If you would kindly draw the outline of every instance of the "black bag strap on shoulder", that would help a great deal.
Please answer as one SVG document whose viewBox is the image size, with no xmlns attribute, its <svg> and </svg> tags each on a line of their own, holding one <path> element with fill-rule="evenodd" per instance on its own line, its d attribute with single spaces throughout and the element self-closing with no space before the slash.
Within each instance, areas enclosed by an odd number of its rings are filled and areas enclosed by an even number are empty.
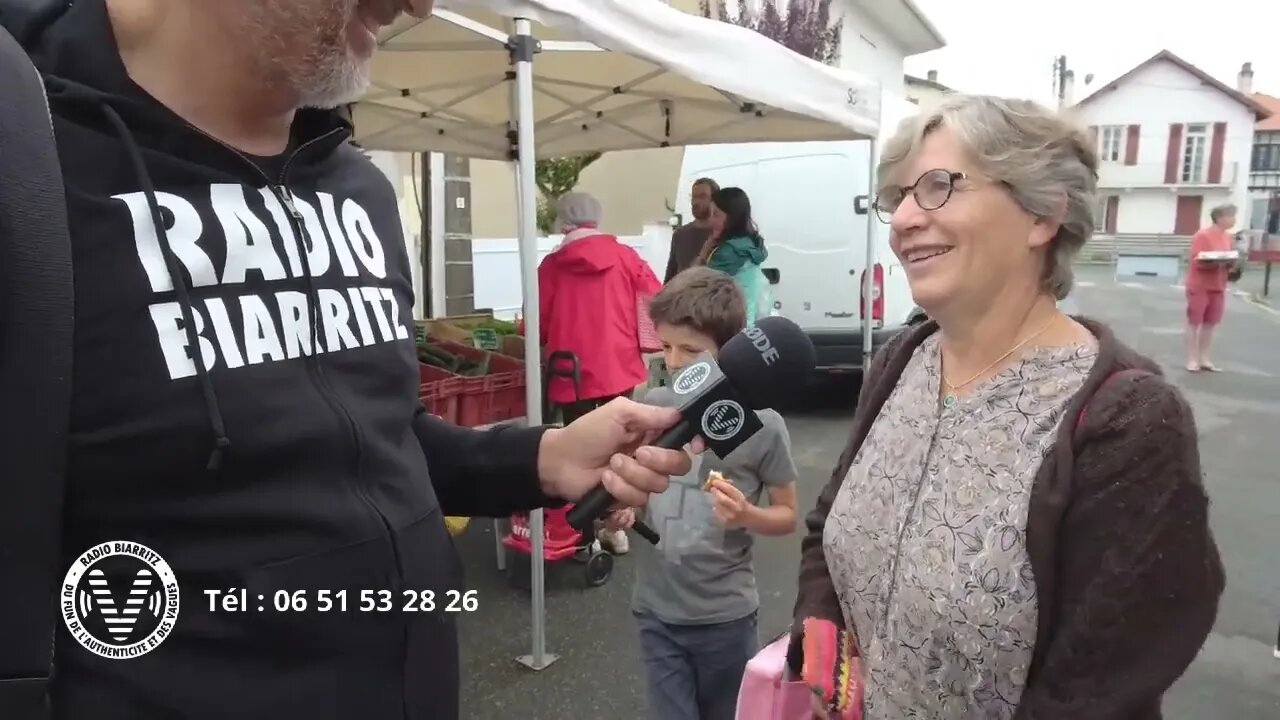
<svg viewBox="0 0 1280 720">
<path fill-rule="evenodd" d="M 71 390 L 73 310 L 72 262 L 62 179 L 43 82 L 24 51 L 9 33 L 0 27 L 0 719 L 25 720 L 49 716 L 47 693 L 58 612 L 57 594 L 62 574 L 60 546 Z"/>
</svg>

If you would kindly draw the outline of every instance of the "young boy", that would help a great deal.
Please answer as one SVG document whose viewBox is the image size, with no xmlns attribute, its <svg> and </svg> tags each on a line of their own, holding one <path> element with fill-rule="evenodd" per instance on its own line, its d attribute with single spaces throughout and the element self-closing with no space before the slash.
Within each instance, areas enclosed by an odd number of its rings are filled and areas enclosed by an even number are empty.
<svg viewBox="0 0 1280 720">
<path fill-rule="evenodd" d="M 635 547 L 637 580 L 632 599 L 646 671 L 649 716 L 657 720 L 732 720 L 745 665 L 758 649 L 757 618 L 759 599 L 752 564 L 752 534 L 780 536 L 792 533 L 796 526 L 796 473 L 785 423 L 775 411 L 760 411 L 763 428 L 722 461 L 709 452 L 696 459 L 690 474 L 672 480 L 667 491 L 651 498 L 642 518 L 663 537 L 658 547 L 639 542 Z M 705 267 L 695 267 L 679 273 L 651 302 L 651 315 L 662 343 L 666 363 L 672 375 L 704 352 L 713 354 L 745 326 L 745 299 L 732 277 Z M 668 388 L 655 388 L 643 398 L 649 404 L 675 404 Z M 623 510 L 609 517 L 611 527 L 629 527 L 636 518 L 631 510 Z M 713 470 L 725 476 L 704 487 Z M 765 493 L 769 500 L 767 508 L 757 505 Z"/>
</svg>

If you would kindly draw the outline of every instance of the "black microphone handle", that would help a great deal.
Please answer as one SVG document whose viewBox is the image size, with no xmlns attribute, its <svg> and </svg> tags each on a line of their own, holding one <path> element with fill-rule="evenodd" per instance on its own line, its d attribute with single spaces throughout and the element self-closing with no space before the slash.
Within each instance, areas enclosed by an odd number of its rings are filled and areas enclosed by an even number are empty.
<svg viewBox="0 0 1280 720">
<path fill-rule="evenodd" d="M 566 516 L 570 526 L 581 533 L 587 534 L 591 532 L 595 520 L 607 514 L 610 508 L 616 501 L 608 492 L 603 485 L 598 485 L 587 493 L 583 498 L 570 509 Z"/>
<path fill-rule="evenodd" d="M 697 434 L 696 428 L 692 422 L 682 416 L 680 421 L 665 432 L 654 442 L 652 446 L 668 449 L 681 449 L 695 438 Z"/>
<path fill-rule="evenodd" d="M 593 531 L 594 521 L 608 513 L 610 508 L 616 501 L 608 492 L 602 484 L 590 490 L 588 494 L 567 513 L 566 517 L 571 527 L 583 534 L 589 536 Z M 639 535 L 655 546 L 660 542 L 659 534 L 642 521 L 637 518 L 632 527 Z"/>
<path fill-rule="evenodd" d="M 632 529 L 643 538 L 655 546 L 659 544 L 661 538 L 659 534 L 642 521 L 637 518 L 633 524 Z"/>
<path fill-rule="evenodd" d="M 566 515 L 570 526 L 582 533 L 589 532 L 595 519 L 605 516 L 616 501 L 602 484 L 590 490 Z M 681 449 L 696 436 L 696 430 L 693 424 L 683 417 L 680 421 L 665 432 L 652 445 L 666 449 Z M 633 526 L 638 534 L 656 545 L 660 535 L 639 520 Z"/>
</svg>

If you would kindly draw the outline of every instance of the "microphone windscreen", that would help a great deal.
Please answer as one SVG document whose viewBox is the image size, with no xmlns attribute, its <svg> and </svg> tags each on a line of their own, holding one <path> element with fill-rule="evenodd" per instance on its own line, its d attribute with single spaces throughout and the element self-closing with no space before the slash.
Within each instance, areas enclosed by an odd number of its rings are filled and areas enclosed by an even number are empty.
<svg viewBox="0 0 1280 720">
<path fill-rule="evenodd" d="M 771 316 L 762 318 L 728 341 L 719 352 L 718 365 L 741 399 L 754 409 L 764 409 L 776 407 L 792 397 L 805 386 L 816 369 L 816 351 L 810 339 L 798 325 L 783 317 Z"/>
</svg>

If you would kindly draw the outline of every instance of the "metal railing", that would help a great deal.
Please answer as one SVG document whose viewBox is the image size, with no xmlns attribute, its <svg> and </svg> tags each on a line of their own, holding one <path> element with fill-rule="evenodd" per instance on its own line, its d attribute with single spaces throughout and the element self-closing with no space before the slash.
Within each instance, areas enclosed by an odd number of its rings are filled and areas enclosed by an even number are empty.
<svg viewBox="0 0 1280 720">
<path fill-rule="evenodd" d="M 1249 185 L 1251 189 L 1275 189 L 1280 188 L 1280 171 L 1267 171 L 1255 170 L 1250 173 Z"/>
<path fill-rule="evenodd" d="M 1219 179 L 1214 183 L 1210 178 L 1207 157 L 1199 168 L 1199 173 L 1192 177 L 1184 179 L 1180 165 L 1174 183 L 1166 183 L 1166 166 L 1165 162 L 1153 163 L 1139 163 L 1132 165 L 1113 162 L 1102 163 L 1099 168 L 1098 187 L 1104 189 L 1150 187 L 1216 187 L 1233 185 L 1237 179 L 1238 162 L 1224 162 Z"/>
<path fill-rule="evenodd" d="M 1082 258 L 1088 260 L 1113 260 L 1120 254 L 1152 254 L 1176 256 L 1186 256 L 1190 251 L 1191 235 L 1119 233 L 1094 235 L 1082 250 Z"/>
</svg>

